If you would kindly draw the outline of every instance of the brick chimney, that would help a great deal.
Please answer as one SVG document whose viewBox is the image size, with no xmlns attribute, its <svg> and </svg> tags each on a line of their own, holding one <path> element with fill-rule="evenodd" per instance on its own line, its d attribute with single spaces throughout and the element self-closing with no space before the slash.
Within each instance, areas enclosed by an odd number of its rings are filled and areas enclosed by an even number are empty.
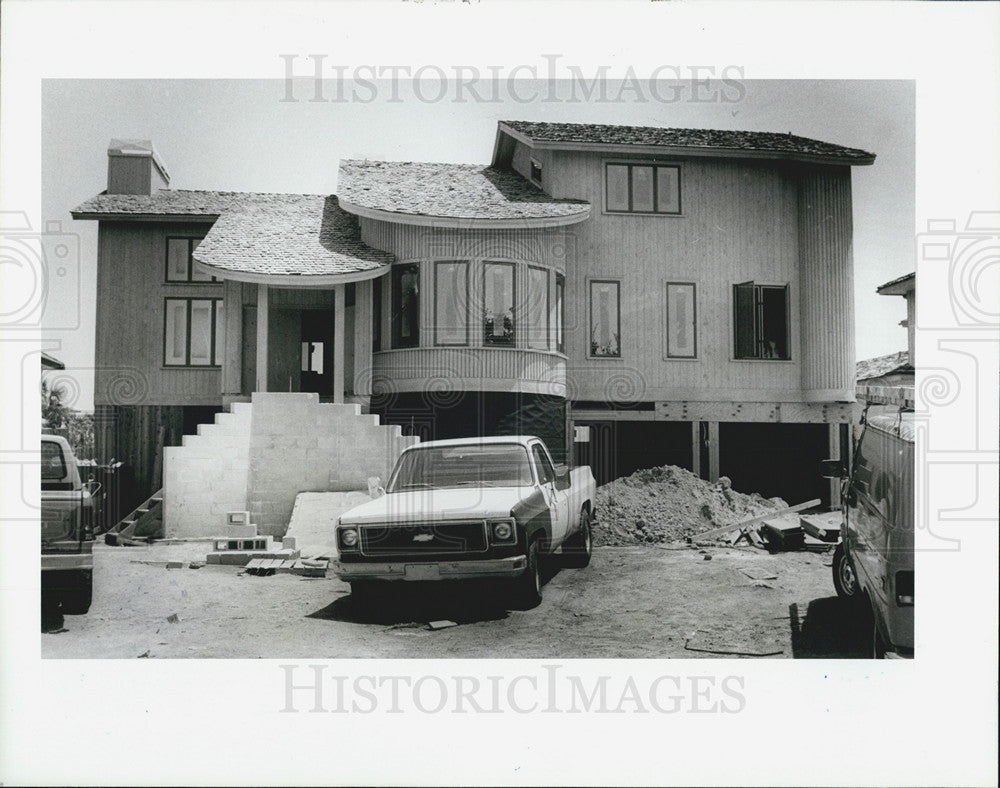
<svg viewBox="0 0 1000 788">
<path fill-rule="evenodd" d="M 108 150 L 108 194 L 125 194 L 152 195 L 160 189 L 169 188 L 169 174 L 163 161 L 150 140 L 112 139 Z"/>
</svg>

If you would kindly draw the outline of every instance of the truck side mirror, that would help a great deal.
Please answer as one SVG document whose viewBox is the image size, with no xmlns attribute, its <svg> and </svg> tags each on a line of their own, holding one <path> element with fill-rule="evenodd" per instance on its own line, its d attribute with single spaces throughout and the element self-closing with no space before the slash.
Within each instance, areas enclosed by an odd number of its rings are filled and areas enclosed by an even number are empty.
<svg viewBox="0 0 1000 788">
<path fill-rule="evenodd" d="M 821 461 L 821 474 L 824 478 L 843 479 L 846 475 L 846 468 L 842 460 L 836 459 L 829 459 Z"/>
<path fill-rule="evenodd" d="M 566 490 L 571 486 L 569 469 L 556 475 L 555 480 L 555 486 L 557 490 Z"/>
</svg>

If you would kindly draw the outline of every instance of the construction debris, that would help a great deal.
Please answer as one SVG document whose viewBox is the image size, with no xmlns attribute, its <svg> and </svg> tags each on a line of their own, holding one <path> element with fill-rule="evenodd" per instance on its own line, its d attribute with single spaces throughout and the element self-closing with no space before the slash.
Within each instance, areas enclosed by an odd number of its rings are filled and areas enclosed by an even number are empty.
<svg viewBox="0 0 1000 788">
<path fill-rule="evenodd" d="M 624 545 L 640 543 L 660 543 L 683 540 L 712 529 L 724 533 L 737 530 L 739 523 L 760 515 L 773 516 L 776 511 L 787 507 L 787 503 L 779 498 L 768 500 L 756 493 L 748 495 L 733 490 L 729 478 L 721 477 L 713 484 L 682 468 L 669 465 L 636 471 L 630 476 L 617 479 L 598 488 L 597 495 L 598 521 L 593 528 L 595 545 Z"/>
<path fill-rule="evenodd" d="M 456 622 L 448 620 L 437 620 L 428 622 L 428 627 L 433 631 L 457 626 Z"/>
</svg>

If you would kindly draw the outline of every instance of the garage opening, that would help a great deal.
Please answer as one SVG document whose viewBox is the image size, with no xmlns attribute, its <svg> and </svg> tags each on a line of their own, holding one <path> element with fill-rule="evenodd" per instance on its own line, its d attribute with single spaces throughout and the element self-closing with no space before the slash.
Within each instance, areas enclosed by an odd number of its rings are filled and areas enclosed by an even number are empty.
<svg viewBox="0 0 1000 788">
<path fill-rule="evenodd" d="M 586 442 L 576 442 L 574 451 L 575 461 L 578 465 L 590 465 L 599 485 L 630 474 L 640 469 L 671 465 L 692 470 L 693 455 L 691 422 L 657 421 L 636 421 L 574 422 L 575 427 L 585 427 Z"/>
<path fill-rule="evenodd" d="M 780 496 L 792 505 L 819 497 L 825 507 L 830 505 L 830 484 L 820 475 L 820 462 L 829 455 L 829 426 L 824 424 L 725 423 L 719 423 L 719 473 L 730 478 L 734 489 L 746 493 L 757 492 L 766 497 Z"/>
</svg>

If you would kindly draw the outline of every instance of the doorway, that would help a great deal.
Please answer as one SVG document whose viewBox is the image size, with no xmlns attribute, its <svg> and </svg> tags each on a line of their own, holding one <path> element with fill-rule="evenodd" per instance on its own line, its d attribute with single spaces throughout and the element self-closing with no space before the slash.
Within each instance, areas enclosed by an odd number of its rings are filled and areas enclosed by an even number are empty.
<svg viewBox="0 0 1000 788">
<path fill-rule="evenodd" d="M 307 309 L 300 311 L 300 391 L 316 393 L 322 396 L 333 396 L 334 314 L 334 310 L 320 309 Z"/>
</svg>

